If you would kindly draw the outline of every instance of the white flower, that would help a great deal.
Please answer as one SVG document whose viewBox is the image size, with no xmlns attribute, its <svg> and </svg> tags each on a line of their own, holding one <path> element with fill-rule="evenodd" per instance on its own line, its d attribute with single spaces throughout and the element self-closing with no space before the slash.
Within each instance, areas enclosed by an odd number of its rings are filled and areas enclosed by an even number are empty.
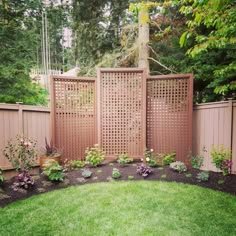
<svg viewBox="0 0 236 236">
<path fill-rule="evenodd" d="M 150 149 L 151 152 L 153 152 L 153 149 Z"/>
<path fill-rule="evenodd" d="M 143 158 L 141 158 L 141 161 L 143 161 Z"/>
<path fill-rule="evenodd" d="M 146 158 L 146 161 L 149 162 L 150 160 L 150 158 Z"/>
</svg>

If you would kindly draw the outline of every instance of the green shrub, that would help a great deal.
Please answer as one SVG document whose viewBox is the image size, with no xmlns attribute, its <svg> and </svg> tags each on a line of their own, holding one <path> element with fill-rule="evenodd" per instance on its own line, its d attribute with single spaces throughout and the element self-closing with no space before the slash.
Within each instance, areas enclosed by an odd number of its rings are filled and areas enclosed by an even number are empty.
<svg viewBox="0 0 236 236">
<path fill-rule="evenodd" d="M 200 169 L 202 167 L 203 163 L 204 157 L 199 155 L 200 156 L 192 156 L 191 159 L 191 163 L 192 167 L 196 169 Z"/>
<path fill-rule="evenodd" d="M 92 174 L 92 172 L 90 170 L 86 169 L 85 168 L 82 172 L 82 176 L 85 178 L 90 178 Z"/>
<path fill-rule="evenodd" d="M 71 160 L 71 165 L 72 169 L 76 169 L 83 168 L 85 166 L 85 162 L 80 160 Z"/>
<path fill-rule="evenodd" d="M 170 168 L 175 171 L 178 171 L 179 173 L 186 172 L 187 171 L 187 167 L 186 166 L 183 162 L 179 161 L 175 161 L 177 162 L 174 162 L 170 164 Z"/>
<path fill-rule="evenodd" d="M 120 154 L 117 161 L 119 164 L 124 165 L 130 163 L 134 162 L 132 161 L 134 160 L 127 155 L 129 154 Z"/>
<path fill-rule="evenodd" d="M 121 177 L 121 173 L 120 173 L 119 169 L 115 168 L 113 168 L 112 173 L 112 178 L 117 179 Z"/>
<path fill-rule="evenodd" d="M 174 162 L 175 162 L 176 153 L 175 152 L 170 154 L 169 154 L 164 157 L 163 160 L 163 165 L 169 165 Z"/>
<path fill-rule="evenodd" d="M 224 175 L 228 175 L 230 173 L 232 165 L 231 156 L 232 158 L 232 153 L 230 149 L 224 148 L 224 146 L 223 145 L 217 146 L 219 147 L 212 146 L 211 155 L 212 159 L 212 163 L 215 164 L 216 168 L 222 170 Z"/>
<path fill-rule="evenodd" d="M 134 178 L 134 176 L 129 175 L 128 178 L 128 180 L 133 180 Z"/>
<path fill-rule="evenodd" d="M 3 172 L 1 168 L 0 169 L 0 183 L 4 181 Z"/>
<path fill-rule="evenodd" d="M 50 160 L 46 162 L 43 167 L 43 174 L 45 174 L 48 178 L 49 180 L 54 181 L 63 181 L 64 179 L 63 167 L 60 165 L 59 164 L 57 161 L 53 160 Z"/>
<path fill-rule="evenodd" d="M 99 148 L 97 144 L 95 144 L 94 147 L 90 148 L 87 148 L 85 154 L 86 152 L 86 162 L 84 163 L 89 164 L 95 167 L 99 165 L 103 161 L 105 156 L 105 152 L 104 152 Z"/>
<path fill-rule="evenodd" d="M 37 155 L 36 148 L 36 142 L 19 135 L 17 135 L 15 141 L 9 140 L 7 146 L 3 149 L 3 154 L 9 161 L 16 170 L 22 172 L 27 172 L 36 162 Z"/>
<path fill-rule="evenodd" d="M 208 171 L 204 171 L 199 173 L 198 173 L 196 178 L 200 181 L 201 181 L 205 182 L 209 180 L 209 172 Z"/>
</svg>

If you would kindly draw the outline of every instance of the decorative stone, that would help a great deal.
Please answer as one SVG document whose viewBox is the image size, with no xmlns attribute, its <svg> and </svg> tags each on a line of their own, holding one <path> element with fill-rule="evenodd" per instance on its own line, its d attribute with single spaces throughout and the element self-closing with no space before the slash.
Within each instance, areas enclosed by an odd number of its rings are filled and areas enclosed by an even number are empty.
<svg viewBox="0 0 236 236">
<path fill-rule="evenodd" d="M 37 191 L 40 193 L 46 192 L 46 189 L 42 188 L 37 188 Z"/>
<path fill-rule="evenodd" d="M 53 185 L 53 183 L 49 181 L 42 181 L 42 185 L 45 187 L 48 187 Z"/>
<path fill-rule="evenodd" d="M 137 164 L 132 164 L 133 167 L 137 167 Z"/>
<path fill-rule="evenodd" d="M 106 179 L 111 182 L 112 181 L 114 181 L 114 179 L 110 176 L 109 175 Z"/>
<path fill-rule="evenodd" d="M 6 199 L 11 197 L 10 196 L 6 194 L 0 193 L 0 200 Z"/>
<path fill-rule="evenodd" d="M 97 173 L 102 173 L 102 170 L 98 169 L 100 170 L 97 170 Z"/>
<path fill-rule="evenodd" d="M 22 188 L 17 188 L 17 190 L 16 191 L 22 194 L 26 194 L 27 192 L 27 190 Z"/>
<path fill-rule="evenodd" d="M 93 180 L 97 180 L 99 178 L 96 176 L 91 179 Z"/>
<path fill-rule="evenodd" d="M 82 183 L 86 182 L 85 178 L 76 178 L 77 181 L 81 183 Z"/>
</svg>

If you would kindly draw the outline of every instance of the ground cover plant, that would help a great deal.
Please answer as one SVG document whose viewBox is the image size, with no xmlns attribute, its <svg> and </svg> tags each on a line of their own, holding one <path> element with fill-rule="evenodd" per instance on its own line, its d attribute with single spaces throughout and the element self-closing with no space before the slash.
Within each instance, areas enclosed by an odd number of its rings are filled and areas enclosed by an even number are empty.
<svg viewBox="0 0 236 236">
<path fill-rule="evenodd" d="M 115 168 L 113 168 L 112 173 L 112 178 L 117 179 L 121 177 L 121 173 L 120 173 L 119 169 Z"/>
<path fill-rule="evenodd" d="M 177 162 L 172 162 L 170 165 L 170 167 L 171 169 L 180 173 L 188 171 L 187 170 L 187 168 L 185 164 L 184 163 L 180 161 L 175 161 Z"/>
<path fill-rule="evenodd" d="M 145 235 L 194 235 L 236 235 L 236 229 L 235 225 L 236 205 L 235 197 L 224 193 L 186 184 L 149 181 L 140 181 L 114 182 L 107 183 L 92 184 L 74 187 L 35 196 L 23 201 L 20 201 L 0 209 L 1 220 L 0 223 L 0 235 L 22 235 L 44 235 L 86 235 Z"/>
<path fill-rule="evenodd" d="M 125 166 L 125 165 L 133 162 L 133 158 L 130 158 L 128 154 L 122 154 L 118 156 L 118 160 L 117 161 L 121 166 Z"/>
</svg>

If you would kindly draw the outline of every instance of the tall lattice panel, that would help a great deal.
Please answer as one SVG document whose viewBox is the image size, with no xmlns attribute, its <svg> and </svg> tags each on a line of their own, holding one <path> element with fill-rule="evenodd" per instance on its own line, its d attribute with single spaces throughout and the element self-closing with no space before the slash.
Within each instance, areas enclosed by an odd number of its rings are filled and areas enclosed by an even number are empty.
<svg viewBox="0 0 236 236">
<path fill-rule="evenodd" d="M 85 149 L 94 145 L 97 141 L 96 109 L 95 78 L 68 78 L 59 76 L 52 78 L 51 88 L 52 120 L 52 136 L 56 146 L 63 149 L 63 158 L 72 159 L 84 159 L 85 155 Z"/>
<path fill-rule="evenodd" d="M 193 81 L 192 75 L 177 75 L 175 76 L 152 76 L 148 77 L 147 86 L 147 147 L 158 153 L 167 153 L 176 152 L 178 160 L 188 163 L 188 155 L 192 148 L 192 103 Z"/>
<path fill-rule="evenodd" d="M 146 75 L 142 69 L 101 69 L 98 73 L 98 80 L 97 84 L 98 88 L 98 136 L 99 144 L 106 153 L 107 158 L 111 159 L 116 158 L 118 154 L 127 153 L 134 158 L 138 158 L 142 156 L 146 145 Z"/>
</svg>

